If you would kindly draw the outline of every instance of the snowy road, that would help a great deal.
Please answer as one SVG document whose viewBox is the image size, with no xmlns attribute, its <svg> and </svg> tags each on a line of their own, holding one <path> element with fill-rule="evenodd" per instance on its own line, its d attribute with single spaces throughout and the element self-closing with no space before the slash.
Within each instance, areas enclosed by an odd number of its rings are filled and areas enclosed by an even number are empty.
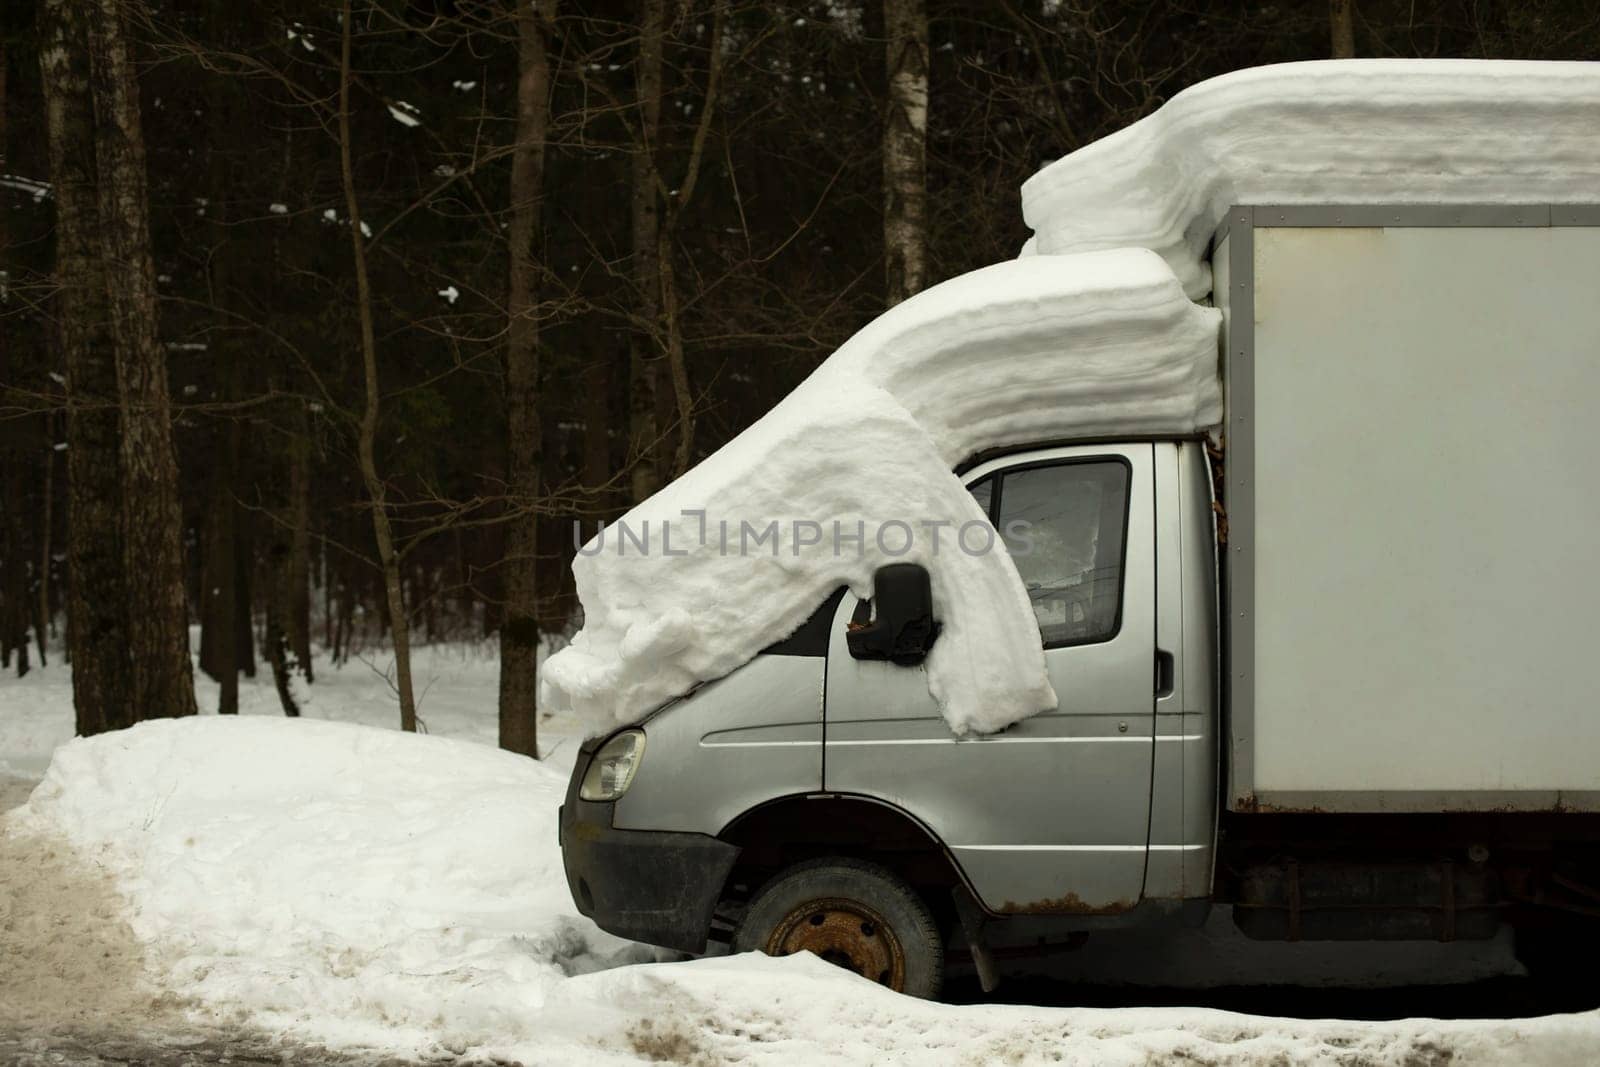
<svg viewBox="0 0 1600 1067">
<path fill-rule="evenodd" d="M 303 1064 L 314 1067 L 376 1067 L 415 1061 L 300 1045 L 241 1027 L 197 1028 L 182 1018 L 171 1002 L 148 998 L 139 981 L 140 948 L 122 925 L 108 919 L 109 887 L 80 879 L 61 858 L 32 840 L 0 837 L 0 960 L 0 1065 L 87 1067 L 132 1064 L 170 1067 L 205 1064 Z M 25 802 L 37 780 L 0 773 L 0 816 Z M 47 939 L 40 931 L 62 930 L 69 921 L 77 927 L 76 937 Z"/>
<path fill-rule="evenodd" d="M 243 1031 L 185 1031 L 160 1035 L 113 1032 L 55 1033 L 47 1035 L 19 1036 L 0 1033 L 0 1063 L 22 1067 L 120 1067 L 133 1064 L 151 1067 L 195 1067 L 199 1065 L 230 1064 L 245 1067 L 256 1064 L 282 1065 L 287 1063 L 309 1067 L 397 1067 L 417 1061 L 334 1051 L 289 1043 Z"/>
<path fill-rule="evenodd" d="M 0 814 L 22 805 L 37 782 L 35 779 L 19 777 L 0 773 Z"/>
</svg>

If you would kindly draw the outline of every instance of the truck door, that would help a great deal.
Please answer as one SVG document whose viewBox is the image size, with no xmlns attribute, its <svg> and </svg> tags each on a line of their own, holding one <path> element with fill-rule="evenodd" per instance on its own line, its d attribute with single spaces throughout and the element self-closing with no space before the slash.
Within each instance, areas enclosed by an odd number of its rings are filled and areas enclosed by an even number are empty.
<svg viewBox="0 0 1600 1067">
<path fill-rule="evenodd" d="M 1108 913 L 1132 907 L 1142 897 L 1148 844 L 1154 715 L 1155 611 L 1153 445 L 1053 448 L 993 461 L 971 471 L 966 480 L 1001 534 L 995 545 L 1011 550 L 1032 602 L 1058 707 L 991 736 L 955 738 L 928 693 L 924 669 L 851 658 L 844 636 L 858 602 L 847 593 L 833 621 L 825 688 L 824 784 L 827 791 L 873 797 L 898 806 L 928 826 L 949 848 L 984 904 L 996 912 Z"/>
</svg>

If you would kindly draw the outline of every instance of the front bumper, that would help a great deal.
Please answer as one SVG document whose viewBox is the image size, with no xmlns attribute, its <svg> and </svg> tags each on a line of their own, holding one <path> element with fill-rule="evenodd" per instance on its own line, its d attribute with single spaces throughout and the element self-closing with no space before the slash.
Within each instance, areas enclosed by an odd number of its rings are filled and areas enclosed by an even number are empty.
<svg viewBox="0 0 1600 1067">
<path fill-rule="evenodd" d="M 579 911 L 609 933 L 632 940 L 695 953 L 704 951 L 715 906 L 740 850 L 735 846 L 706 835 L 678 832 L 622 830 L 612 828 L 613 804 L 579 800 L 576 792 L 588 765 L 589 745 L 579 758 L 559 819 L 560 841 L 568 886 Z"/>
</svg>

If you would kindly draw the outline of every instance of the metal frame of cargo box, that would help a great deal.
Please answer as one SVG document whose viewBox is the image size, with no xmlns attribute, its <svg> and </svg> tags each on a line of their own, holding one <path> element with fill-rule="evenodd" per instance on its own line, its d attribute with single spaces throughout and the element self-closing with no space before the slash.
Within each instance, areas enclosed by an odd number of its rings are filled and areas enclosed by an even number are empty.
<svg viewBox="0 0 1600 1067">
<path fill-rule="evenodd" d="M 1446 791 L 1386 792 L 1254 790 L 1254 611 L 1255 605 L 1254 516 L 1255 441 L 1254 436 L 1254 231 L 1259 228 L 1600 227 L 1600 204 L 1320 205 L 1236 205 L 1229 210 L 1211 239 L 1210 259 L 1228 238 L 1228 295 L 1213 294 L 1213 303 L 1229 306 L 1228 349 L 1223 355 L 1227 401 L 1226 448 L 1224 479 L 1228 535 L 1221 598 L 1226 619 L 1221 695 L 1227 716 L 1225 765 L 1226 809 L 1238 812 L 1278 811 L 1437 812 L 1456 810 L 1488 811 L 1507 802 L 1508 793 L 1484 791 Z M 1600 810 L 1600 791 L 1516 791 L 1516 810 Z"/>
</svg>

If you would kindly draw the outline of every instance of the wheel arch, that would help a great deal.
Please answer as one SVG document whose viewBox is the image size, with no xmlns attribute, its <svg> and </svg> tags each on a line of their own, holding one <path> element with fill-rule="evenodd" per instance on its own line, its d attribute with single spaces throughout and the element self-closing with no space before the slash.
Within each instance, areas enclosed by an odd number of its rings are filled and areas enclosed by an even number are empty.
<svg viewBox="0 0 1600 1067">
<path fill-rule="evenodd" d="M 936 833 L 903 808 L 878 798 L 858 794 L 806 793 L 776 798 L 752 808 L 730 821 L 716 837 L 740 848 L 740 855 L 724 886 L 724 897 L 732 900 L 747 899 L 775 874 L 795 864 L 825 856 L 845 856 L 871 860 L 897 873 L 919 891 L 942 918 L 951 911 L 951 890 L 961 886 L 972 891 L 964 872 Z"/>
</svg>

